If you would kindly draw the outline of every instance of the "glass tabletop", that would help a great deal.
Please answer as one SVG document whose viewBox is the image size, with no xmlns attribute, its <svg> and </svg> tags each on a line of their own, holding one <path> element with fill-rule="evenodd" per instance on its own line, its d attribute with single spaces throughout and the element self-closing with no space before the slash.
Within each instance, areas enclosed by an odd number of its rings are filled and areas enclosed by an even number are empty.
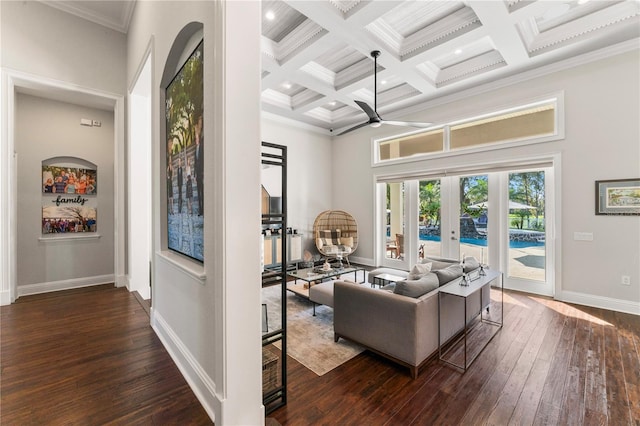
<svg viewBox="0 0 640 426">
<path fill-rule="evenodd" d="M 352 273 L 356 271 L 362 270 L 365 268 L 355 267 L 344 267 L 339 269 L 335 268 L 327 270 L 321 270 L 317 268 L 309 268 L 299 269 L 295 271 L 287 273 L 288 275 L 301 280 L 307 281 L 307 282 L 319 280 L 343 274 Z"/>
</svg>

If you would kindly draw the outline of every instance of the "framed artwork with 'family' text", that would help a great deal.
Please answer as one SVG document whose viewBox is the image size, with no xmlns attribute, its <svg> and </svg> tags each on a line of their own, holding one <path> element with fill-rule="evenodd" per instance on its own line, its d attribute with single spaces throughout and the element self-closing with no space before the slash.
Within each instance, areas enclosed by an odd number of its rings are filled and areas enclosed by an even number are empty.
<svg viewBox="0 0 640 426">
<path fill-rule="evenodd" d="M 596 182 L 596 215 L 640 215 L 640 178 L 634 179 L 600 180 Z"/>
</svg>

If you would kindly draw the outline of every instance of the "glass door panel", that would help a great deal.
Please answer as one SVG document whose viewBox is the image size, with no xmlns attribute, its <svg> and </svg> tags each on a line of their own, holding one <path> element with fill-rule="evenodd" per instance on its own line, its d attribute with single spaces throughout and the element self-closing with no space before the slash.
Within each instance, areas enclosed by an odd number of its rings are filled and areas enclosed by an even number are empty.
<svg viewBox="0 0 640 426">
<path fill-rule="evenodd" d="M 465 176 L 459 178 L 459 223 L 460 227 L 459 230 L 460 242 L 459 253 L 460 259 L 466 256 L 473 256 L 479 261 L 483 263 L 487 262 L 488 256 L 488 243 L 489 229 L 488 225 L 489 209 L 489 182 L 488 175 L 477 175 L 475 176 Z"/>
<path fill-rule="evenodd" d="M 442 203 L 441 194 L 441 181 L 439 180 L 425 180 L 419 182 L 418 219 L 418 258 L 433 256 L 441 256 L 442 252 L 441 231 L 441 207 Z"/>
<path fill-rule="evenodd" d="M 404 182 L 394 183 L 386 183 L 386 216 L 385 223 L 386 227 L 385 246 L 385 258 L 390 259 L 403 260 L 405 255 L 405 243 L 404 239 L 405 229 L 405 216 L 404 212 L 405 198 L 405 186 Z"/>
<path fill-rule="evenodd" d="M 545 205 L 545 171 L 533 171 L 529 172 L 510 173 L 508 183 L 509 190 L 508 209 L 508 231 L 509 239 L 508 262 L 508 277 L 512 278 L 542 282 L 546 282 L 546 236 Z"/>
</svg>

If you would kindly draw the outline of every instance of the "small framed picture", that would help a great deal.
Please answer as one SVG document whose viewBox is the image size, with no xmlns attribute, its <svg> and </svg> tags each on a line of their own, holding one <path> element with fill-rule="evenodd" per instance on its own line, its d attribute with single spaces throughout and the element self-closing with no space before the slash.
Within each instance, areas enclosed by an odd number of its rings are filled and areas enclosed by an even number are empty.
<svg viewBox="0 0 640 426">
<path fill-rule="evenodd" d="M 634 179 L 602 180 L 596 181 L 596 215 L 640 215 L 640 178 Z"/>
<path fill-rule="evenodd" d="M 480 272 L 478 268 L 467 273 L 467 278 L 469 281 L 473 281 L 480 278 Z"/>
</svg>

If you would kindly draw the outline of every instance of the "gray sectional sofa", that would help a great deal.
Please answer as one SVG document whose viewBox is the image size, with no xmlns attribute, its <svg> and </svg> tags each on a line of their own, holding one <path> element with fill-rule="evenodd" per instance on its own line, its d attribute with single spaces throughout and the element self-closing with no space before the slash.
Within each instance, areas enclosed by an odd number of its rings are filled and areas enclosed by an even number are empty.
<svg viewBox="0 0 640 426">
<path fill-rule="evenodd" d="M 378 289 L 343 281 L 336 281 L 333 286 L 334 332 L 336 342 L 342 337 L 409 368 L 413 378 L 417 378 L 419 370 L 438 350 L 438 287 L 452 281 L 461 279 L 462 271 L 457 260 L 437 259 L 433 264 L 430 283 L 423 288 L 433 287 L 433 275 L 443 277 L 434 288 L 417 297 L 398 294 L 397 288 L 386 288 Z M 441 340 L 443 344 L 459 333 L 464 327 L 464 299 L 442 294 L 441 334 Z M 480 294 L 476 293 L 468 299 L 467 322 L 476 317 L 480 311 Z M 381 269 L 369 272 L 369 281 L 373 283 L 373 276 L 380 273 L 402 274 L 410 278 L 408 271 Z M 456 264 L 460 274 L 453 278 L 450 272 L 450 264 Z M 488 301 L 490 289 L 485 286 L 482 300 Z M 414 280 L 407 279 L 402 285 L 406 288 Z M 434 271 L 446 270 L 446 272 L 438 274 Z M 415 287 L 409 293 L 415 295 Z"/>
</svg>

